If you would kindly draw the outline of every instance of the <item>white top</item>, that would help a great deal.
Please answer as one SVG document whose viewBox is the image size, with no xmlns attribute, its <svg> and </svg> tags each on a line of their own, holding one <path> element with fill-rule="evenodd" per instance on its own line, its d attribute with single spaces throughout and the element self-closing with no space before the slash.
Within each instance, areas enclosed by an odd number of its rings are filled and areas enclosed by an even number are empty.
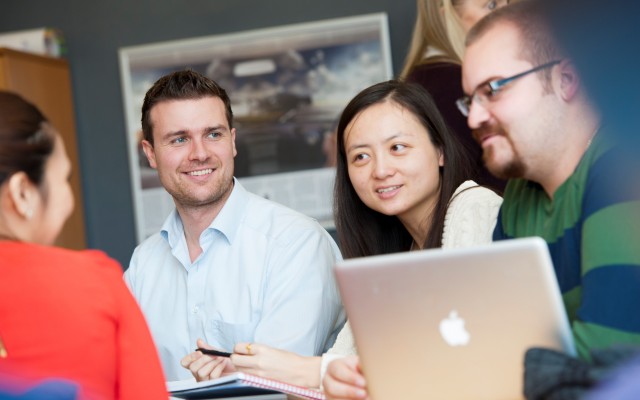
<svg viewBox="0 0 640 400">
<path fill-rule="evenodd" d="M 337 246 L 328 233 L 313 219 L 248 192 L 236 180 L 232 193 L 217 217 L 200 236 L 201 255 L 191 264 L 179 213 L 175 209 L 164 223 L 161 232 L 150 237 L 135 249 L 125 279 L 143 311 L 159 352 L 167 381 L 191 378 L 191 373 L 179 365 L 180 359 L 196 349 L 196 339 L 201 338 L 213 346 L 230 352 L 236 342 L 257 342 L 309 356 L 322 354 L 332 343 L 345 318 L 332 270 L 334 263 L 342 257 Z"/>
<path fill-rule="evenodd" d="M 500 207 L 503 199 L 490 189 L 479 186 L 474 182 L 470 180 L 462 183 L 455 191 L 446 213 L 442 239 L 442 248 L 455 248 L 490 243 Z M 357 353 L 354 339 L 348 321 L 339 334 L 333 347 L 326 353 L 322 355 L 321 374 L 321 383 L 327 367 L 332 360 Z"/>
<path fill-rule="evenodd" d="M 446 213 L 442 239 L 442 249 L 454 248 L 491 243 L 494 229 L 496 224 L 498 212 L 502 203 L 502 198 L 491 190 L 481 186 L 470 180 L 462 183 L 455 191 Z"/>
</svg>

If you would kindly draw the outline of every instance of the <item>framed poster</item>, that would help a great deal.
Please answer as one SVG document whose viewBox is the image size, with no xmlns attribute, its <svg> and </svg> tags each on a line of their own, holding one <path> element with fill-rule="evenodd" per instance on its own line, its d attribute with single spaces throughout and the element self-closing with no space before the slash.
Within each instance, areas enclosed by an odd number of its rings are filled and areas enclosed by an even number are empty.
<svg viewBox="0 0 640 400">
<path fill-rule="evenodd" d="M 119 56 L 128 140 L 132 187 L 138 243 L 159 230 L 164 220 L 174 207 L 172 198 L 161 186 L 156 171 L 149 166 L 141 147 L 141 108 L 145 93 L 159 77 L 175 70 L 190 68 L 210 77 L 226 89 L 231 99 L 238 154 L 235 159 L 235 175 L 248 190 L 297 210 L 318 220 L 327 228 L 332 228 L 332 196 L 335 156 L 335 130 L 340 113 L 349 100 L 363 88 L 393 77 L 386 14 L 379 13 L 234 33 L 121 48 Z"/>
</svg>

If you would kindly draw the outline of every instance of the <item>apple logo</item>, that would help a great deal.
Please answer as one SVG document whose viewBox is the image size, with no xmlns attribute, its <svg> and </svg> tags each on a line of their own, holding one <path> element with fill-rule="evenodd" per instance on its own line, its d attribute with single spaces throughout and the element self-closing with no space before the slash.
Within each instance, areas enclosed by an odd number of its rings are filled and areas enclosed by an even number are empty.
<svg viewBox="0 0 640 400">
<path fill-rule="evenodd" d="M 465 330 L 465 320 L 459 317 L 456 310 L 452 310 L 447 318 L 444 319 L 440 322 L 439 327 L 440 332 L 444 340 L 451 346 L 463 346 L 468 344 L 470 340 L 470 334 Z"/>
</svg>

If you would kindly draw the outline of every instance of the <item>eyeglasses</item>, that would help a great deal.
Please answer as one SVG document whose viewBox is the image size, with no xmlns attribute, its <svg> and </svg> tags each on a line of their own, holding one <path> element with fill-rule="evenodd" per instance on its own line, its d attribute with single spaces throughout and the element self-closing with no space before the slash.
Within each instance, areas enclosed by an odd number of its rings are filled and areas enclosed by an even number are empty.
<svg viewBox="0 0 640 400">
<path fill-rule="evenodd" d="M 559 64 L 562 60 L 555 60 L 538 66 L 510 77 L 491 81 L 481 85 L 469 96 L 465 96 L 457 100 L 456 104 L 460 112 L 466 117 L 468 117 L 470 108 L 474 100 L 481 104 L 485 104 L 501 91 L 505 86 L 514 81 L 527 75 Z"/>
</svg>

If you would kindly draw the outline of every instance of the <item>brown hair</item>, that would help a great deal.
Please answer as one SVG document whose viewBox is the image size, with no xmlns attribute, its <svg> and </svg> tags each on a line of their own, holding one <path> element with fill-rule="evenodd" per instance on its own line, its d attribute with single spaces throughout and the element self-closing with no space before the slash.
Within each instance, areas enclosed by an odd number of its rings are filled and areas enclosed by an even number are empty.
<svg viewBox="0 0 640 400">
<path fill-rule="evenodd" d="M 49 129 L 46 117 L 32 104 L 28 102 L 18 95 L 10 92 L 0 91 L 0 186 L 15 173 L 23 171 L 33 183 L 40 186 L 43 180 L 46 163 L 53 150 L 54 144 L 54 137 Z"/>
<path fill-rule="evenodd" d="M 423 248 L 436 248 L 441 246 L 445 215 L 450 201 L 457 187 L 466 180 L 473 178 L 474 174 L 470 159 L 464 148 L 455 135 L 451 133 L 428 92 L 417 84 L 392 80 L 374 85 L 362 91 L 351 100 L 342 113 L 337 130 L 337 143 L 338 153 L 334 191 L 334 216 L 342 254 L 346 258 L 358 257 L 397 252 L 409 250 L 413 239 L 407 230 L 396 216 L 388 216 L 375 211 L 366 206 L 358 196 L 349 178 L 344 139 L 346 126 L 360 113 L 372 105 L 388 101 L 398 104 L 414 115 L 426 129 L 434 146 L 441 151 L 444 157 L 444 167 L 440 167 L 440 187 L 438 201 L 433 211 L 431 222 Z"/>
<path fill-rule="evenodd" d="M 469 47 L 497 25 L 502 24 L 510 24 L 519 31 L 520 47 L 520 56 L 534 65 L 540 65 L 563 57 L 563 52 L 555 38 L 545 15 L 545 10 L 538 0 L 523 0 L 508 5 L 492 12 L 483 18 L 471 28 L 467 35 L 465 45 Z M 543 78 L 543 82 L 549 83 L 551 79 L 551 72 L 549 68 L 538 72 Z"/>
<path fill-rule="evenodd" d="M 182 70 L 164 76 L 157 80 L 147 92 L 145 96 L 142 108 L 142 114 L 141 121 L 144 139 L 153 145 L 153 127 L 150 118 L 150 111 L 158 102 L 174 100 L 199 99 L 205 97 L 217 97 L 221 99 L 225 105 L 226 115 L 230 130 L 232 128 L 233 116 L 231 108 L 230 100 L 225 90 L 214 81 L 207 77 L 199 73 L 192 70 Z"/>
</svg>

